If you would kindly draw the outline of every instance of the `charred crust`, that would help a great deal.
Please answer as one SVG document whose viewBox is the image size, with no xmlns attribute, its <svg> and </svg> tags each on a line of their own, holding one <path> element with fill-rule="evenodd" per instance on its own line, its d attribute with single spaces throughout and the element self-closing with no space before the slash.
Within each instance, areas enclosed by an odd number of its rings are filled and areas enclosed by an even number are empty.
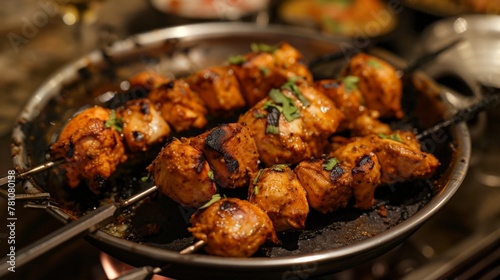
<svg viewBox="0 0 500 280">
<path fill-rule="evenodd" d="M 321 84 L 321 87 L 325 89 L 338 89 L 340 87 L 340 83 L 337 81 L 331 81 L 333 82 L 329 82 Z"/>
<path fill-rule="evenodd" d="M 134 140 L 139 142 L 143 140 L 144 140 L 145 137 L 143 133 L 139 131 L 134 131 L 133 130 L 132 135 L 134 139 Z"/>
<path fill-rule="evenodd" d="M 199 175 L 202 172 L 206 161 L 203 155 L 203 154 L 200 153 L 198 157 L 194 160 L 196 160 L 196 171 Z"/>
<path fill-rule="evenodd" d="M 332 170 L 330 174 L 330 178 L 332 182 L 336 182 L 344 173 L 344 169 L 339 165 L 341 164 L 336 164 Z"/>
<path fill-rule="evenodd" d="M 72 140 L 70 140 L 68 146 L 67 152 L 66 153 L 66 157 L 68 158 L 72 158 L 74 156 L 75 152 L 75 146 Z"/>
<path fill-rule="evenodd" d="M 150 112 L 149 105 L 148 103 L 143 101 L 142 103 L 141 101 L 140 108 L 140 112 L 144 115 L 148 115 Z"/>
<path fill-rule="evenodd" d="M 223 145 L 226 141 L 228 137 L 226 130 L 227 124 L 222 124 L 217 127 L 210 133 L 207 136 L 205 143 L 206 146 L 216 151 L 221 154 L 223 158 L 226 163 L 229 173 L 235 173 L 239 168 L 239 162 L 236 160 L 229 154 L 224 150 Z"/>
<path fill-rule="evenodd" d="M 167 83 L 164 85 L 164 88 L 169 89 L 173 89 L 175 84 L 174 81 L 171 81 Z"/>
<path fill-rule="evenodd" d="M 238 208 L 238 204 L 234 202 L 229 200 L 226 200 L 222 202 L 219 207 L 220 210 L 230 213 L 237 211 L 239 207 Z"/>
<path fill-rule="evenodd" d="M 374 163 L 370 155 L 366 155 L 357 160 L 356 167 L 352 169 L 352 173 L 354 174 L 363 173 L 363 174 L 368 172 L 374 167 Z"/>
<path fill-rule="evenodd" d="M 274 107 L 272 107 L 268 110 L 269 114 L 267 116 L 267 125 L 270 126 L 279 127 L 279 119 L 280 113 L 278 109 Z"/>
</svg>

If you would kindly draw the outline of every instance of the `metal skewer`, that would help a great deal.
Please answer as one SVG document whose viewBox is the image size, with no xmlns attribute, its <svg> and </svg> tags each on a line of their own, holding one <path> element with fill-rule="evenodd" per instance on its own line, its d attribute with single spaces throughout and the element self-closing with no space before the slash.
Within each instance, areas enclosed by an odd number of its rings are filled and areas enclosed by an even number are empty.
<svg viewBox="0 0 500 280">
<path fill-rule="evenodd" d="M 13 175 L 16 177 L 16 180 L 20 178 L 23 179 L 27 176 L 33 174 L 43 171 L 44 171 L 62 163 L 66 160 L 63 159 L 59 159 L 61 160 L 50 161 L 37 166 L 20 174 Z M 9 181 L 9 176 L 5 176 L 1 178 L 0 179 L 0 186 L 6 185 Z"/>
<path fill-rule="evenodd" d="M 57 247 L 69 241 L 74 239 L 96 231 L 103 226 L 107 224 L 119 215 L 126 208 L 149 196 L 158 190 L 157 186 L 153 186 L 131 197 L 120 204 L 116 203 L 102 206 L 86 214 L 77 220 L 69 223 L 52 233 L 38 241 L 16 252 L 15 261 L 15 265 L 16 269 L 39 257 Z M 9 256 L 0 260 L 0 278 L 9 272 Z"/>
<path fill-rule="evenodd" d="M 462 109 L 458 111 L 450 118 L 446 120 L 441 122 L 434 126 L 428 129 L 421 132 L 416 136 L 419 140 L 450 126 L 455 125 L 461 122 L 469 120 L 476 116 L 479 112 L 483 111 L 488 108 L 496 106 L 500 100 L 500 94 L 489 94 L 484 97 L 476 103 L 466 108 Z"/>
</svg>

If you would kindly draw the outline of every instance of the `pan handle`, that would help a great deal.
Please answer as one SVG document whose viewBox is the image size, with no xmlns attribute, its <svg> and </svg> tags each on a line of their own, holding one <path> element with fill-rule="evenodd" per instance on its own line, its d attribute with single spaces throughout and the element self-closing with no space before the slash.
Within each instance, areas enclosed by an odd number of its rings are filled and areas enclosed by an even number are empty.
<svg viewBox="0 0 500 280">
<path fill-rule="evenodd" d="M 99 227 L 110 222 L 117 213 L 120 208 L 118 204 L 108 204 L 100 207 L 92 211 L 75 221 L 71 222 L 43 238 L 38 241 L 33 243 L 22 249 L 18 253 L 14 252 L 13 256 L 8 255 L 8 256 L 0 260 L 0 278 L 10 272 L 9 268 L 13 267 L 16 269 L 59 246 L 67 242 L 99 229 Z"/>
</svg>

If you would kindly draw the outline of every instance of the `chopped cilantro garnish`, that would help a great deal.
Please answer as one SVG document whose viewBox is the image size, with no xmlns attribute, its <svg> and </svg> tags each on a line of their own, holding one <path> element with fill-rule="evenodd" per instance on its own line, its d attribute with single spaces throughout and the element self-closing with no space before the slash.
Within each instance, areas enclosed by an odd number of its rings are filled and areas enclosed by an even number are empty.
<svg viewBox="0 0 500 280">
<path fill-rule="evenodd" d="M 259 169 L 259 170 L 256 176 L 253 181 L 253 185 L 256 185 L 257 184 L 260 177 L 264 169 Z"/>
<path fill-rule="evenodd" d="M 400 138 L 399 134 L 395 133 L 390 135 L 386 135 L 382 133 L 379 133 L 378 136 L 383 139 L 387 139 L 395 141 L 402 143 L 403 143 L 402 139 Z"/>
<path fill-rule="evenodd" d="M 246 62 L 246 60 L 244 56 L 240 55 L 237 55 L 229 57 L 228 62 L 229 64 L 236 65 L 240 65 Z"/>
<path fill-rule="evenodd" d="M 150 175 L 152 174 L 148 173 L 148 175 L 141 178 L 142 183 L 143 182 L 147 182 L 150 178 Z"/>
<path fill-rule="evenodd" d="M 299 108 L 297 107 L 292 99 L 284 95 L 280 90 L 276 89 L 272 89 L 269 93 L 270 98 L 276 103 L 281 105 L 282 106 L 282 110 L 281 112 L 287 121 L 290 122 L 300 117 L 301 116 L 299 110 Z"/>
<path fill-rule="evenodd" d="M 260 67 L 259 68 L 259 69 L 264 76 L 269 76 L 270 72 L 269 68 L 262 66 Z"/>
<path fill-rule="evenodd" d="M 255 185 L 253 190 L 253 194 L 258 195 L 259 190 L 257 185 Z"/>
<path fill-rule="evenodd" d="M 272 170 L 275 171 L 282 172 L 286 166 L 289 166 L 286 164 L 276 164 L 272 166 Z"/>
<path fill-rule="evenodd" d="M 293 78 L 289 78 L 285 84 L 283 84 L 281 88 L 284 89 L 291 91 L 303 104 L 306 107 L 310 105 L 310 103 L 302 94 L 302 93 L 299 88 L 296 84 L 296 81 L 301 77 L 291 77 Z"/>
<path fill-rule="evenodd" d="M 207 174 L 209 178 L 209 179 L 213 181 L 214 179 L 214 174 L 213 170 L 209 170 Z"/>
<path fill-rule="evenodd" d="M 272 53 L 278 49 L 280 47 L 261 43 L 252 43 L 250 47 L 253 52 L 263 52 Z"/>
<path fill-rule="evenodd" d="M 260 113 L 254 113 L 254 117 L 258 119 L 260 118 L 264 118 L 266 116 L 264 114 Z"/>
<path fill-rule="evenodd" d="M 222 198 L 220 194 L 214 194 L 210 200 L 211 201 L 209 201 L 205 204 L 203 206 L 199 207 L 199 209 L 203 209 L 208 207 L 214 203 L 218 201 Z"/>
<path fill-rule="evenodd" d="M 322 165 L 323 169 L 327 171 L 332 171 L 334 167 L 338 164 L 338 160 L 335 158 L 328 158 L 327 161 L 326 159 Z"/>
<path fill-rule="evenodd" d="M 122 127 L 123 123 L 122 119 L 116 116 L 116 114 L 115 110 L 111 110 L 110 114 L 110 118 L 105 122 L 105 126 L 106 128 L 110 128 L 112 127 L 117 131 L 121 133 L 122 131 Z"/>
<path fill-rule="evenodd" d="M 382 65 L 376 60 L 372 58 L 367 61 L 367 65 L 373 68 L 380 69 L 382 68 Z"/>
<path fill-rule="evenodd" d="M 359 81 L 359 78 L 355 76 L 347 76 L 342 79 L 342 80 L 344 84 L 347 91 L 347 92 L 351 92 L 357 89 L 357 85 Z"/>
</svg>

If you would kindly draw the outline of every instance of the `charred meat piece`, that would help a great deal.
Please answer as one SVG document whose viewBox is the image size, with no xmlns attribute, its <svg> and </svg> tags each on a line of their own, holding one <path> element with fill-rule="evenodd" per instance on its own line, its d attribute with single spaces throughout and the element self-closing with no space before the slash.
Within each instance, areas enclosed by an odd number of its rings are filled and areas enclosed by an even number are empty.
<svg viewBox="0 0 500 280">
<path fill-rule="evenodd" d="M 216 115 L 226 115 L 232 111 L 243 108 L 246 104 L 246 103 L 240 91 L 240 86 L 238 81 L 235 76 L 232 68 L 228 66 L 217 66 L 202 70 L 190 76 L 186 80 L 192 90 L 198 93 L 200 97 L 205 103 L 211 114 Z"/>
<path fill-rule="evenodd" d="M 422 178 L 428 178 L 438 169 L 439 162 L 435 156 L 421 151 L 417 140 L 411 132 L 397 131 L 390 135 L 384 135 L 378 140 L 378 144 L 374 151 L 380 163 L 382 172 L 381 181 L 385 184 L 391 184 L 399 182 Z"/>
<path fill-rule="evenodd" d="M 312 86 L 309 83 L 302 79 L 295 79 L 293 78 L 288 80 L 286 84 L 281 88 L 287 90 L 297 97 L 300 102 L 302 110 L 301 113 L 303 116 L 304 124 L 307 129 L 313 133 L 314 137 L 320 139 L 325 139 L 327 138 L 337 131 L 340 125 L 344 121 L 345 116 L 329 98 Z"/>
<path fill-rule="evenodd" d="M 214 179 L 218 185 L 224 188 L 235 188 L 247 186 L 258 171 L 258 153 L 256 144 L 247 127 L 238 123 L 233 123 L 229 124 L 222 124 L 211 130 L 198 136 L 184 140 L 194 147 L 202 151 L 214 172 Z"/>
<path fill-rule="evenodd" d="M 353 191 L 351 187 L 353 180 L 350 169 L 342 165 L 334 158 L 328 158 L 326 159 L 319 159 L 305 160 L 298 164 L 294 170 L 299 180 L 306 191 L 308 203 L 310 207 L 324 213 L 331 212 L 346 207 L 353 195 Z"/>
<path fill-rule="evenodd" d="M 143 88 L 149 91 L 163 84 L 167 84 L 170 80 L 166 77 L 152 71 L 144 71 L 137 74 L 129 80 L 130 86 L 131 88 L 138 87 Z"/>
<path fill-rule="evenodd" d="M 327 144 L 327 138 L 335 132 L 342 119 L 343 115 L 328 98 L 303 82 L 296 82 L 290 91 L 288 85 L 279 90 L 275 89 L 271 90 L 268 97 L 262 100 L 240 117 L 238 122 L 247 124 L 251 131 L 257 145 L 261 161 L 267 166 L 282 163 L 295 164 L 303 160 L 313 157 L 318 157 L 322 155 Z"/>
<path fill-rule="evenodd" d="M 295 77 L 300 77 L 312 83 L 312 75 L 303 62 L 302 56 L 297 50 L 287 43 L 282 43 L 277 46 L 270 46 L 254 44 L 254 51 L 245 55 L 236 61 L 230 61 L 241 86 L 242 93 L 247 102 L 248 106 L 252 106 L 267 96 L 269 90 L 280 87 L 288 78 Z"/>
<path fill-rule="evenodd" d="M 280 112 L 278 108 L 265 106 L 272 100 L 270 98 L 266 98 L 238 118 L 240 123 L 245 123 L 250 130 L 253 137 L 257 145 L 260 160 L 267 166 L 271 166 L 274 164 L 285 163 L 294 164 L 311 157 L 320 155 L 323 149 L 321 143 L 318 144 L 316 140 L 308 132 L 301 117 L 288 121 Z M 285 96 L 293 100 L 291 94 L 285 92 Z"/>
<path fill-rule="evenodd" d="M 360 136 L 367 136 L 373 134 L 391 134 L 392 131 L 389 125 L 380 121 L 378 118 L 378 111 L 370 111 L 355 118 L 350 125 L 351 136 L 355 137 Z"/>
<path fill-rule="evenodd" d="M 384 61 L 373 56 L 364 53 L 360 53 L 352 58 L 342 73 L 344 81 L 349 78 L 356 83 L 363 96 L 365 104 L 369 109 L 379 111 L 382 117 L 394 117 L 399 118 L 403 117 L 403 112 L 401 107 L 402 87 L 402 83 L 396 74 L 396 70 L 391 65 Z"/>
<path fill-rule="evenodd" d="M 127 102 L 125 106 L 118 109 L 118 115 L 121 117 L 123 124 L 122 134 L 129 150 L 133 152 L 140 151 L 146 151 L 149 147 L 162 141 L 169 135 L 171 131 L 169 126 L 154 107 L 150 100 L 146 99 L 138 99 Z"/>
<path fill-rule="evenodd" d="M 377 136 L 373 135 L 372 137 L 367 137 L 348 143 L 334 151 L 330 156 L 335 158 L 350 171 L 353 180 L 351 186 L 355 200 L 356 200 L 355 207 L 362 209 L 369 209 L 374 203 L 374 194 L 376 187 L 380 185 L 381 181 L 381 166 L 376 156 L 373 152 L 377 143 Z"/>
<path fill-rule="evenodd" d="M 204 248 L 206 252 L 212 255 L 227 257 L 248 257 L 252 255 L 268 240 L 274 243 L 278 242 L 273 226 L 272 222 L 265 212 L 255 205 L 247 201 L 234 198 L 224 198 L 212 204 L 208 207 L 200 210 L 191 217 L 191 227 L 188 229 L 196 239 L 202 240 L 206 243 Z"/>
<path fill-rule="evenodd" d="M 119 122 L 114 114 L 110 110 L 96 106 L 87 109 L 81 112 L 69 121 L 60 134 L 57 141 L 51 147 L 50 151 L 53 158 L 65 158 L 65 164 L 66 176 L 68 180 L 68 185 L 73 188 L 77 187 L 82 179 L 88 180 L 89 187 L 93 192 L 98 193 L 100 188 L 104 185 L 106 179 L 110 177 L 118 165 L 126 160 L 125 149 L 118 131 L 116 131 L 121 129 Z"/>
<path fill-rule="evenodd" d="M 294 172 L 287 165 L 276 165 L 269 168 L 263 169 L 255 179 L 249 189 L 249 201 L 255 204 L 265 211 L 272 221 L 275 229 L 277 232 L 294 229 L 304 229 L 305 223 L 309 210 L 309 206 L 307 202 L 305 191 Z"/>
<path fill-rule="evenodd" d="M 181 205 L 196 208 L 201 206 L 209 201 L 216 192 L 216 186 L 210 177 L 211 170 L 209 165 L 201 151 L 177 139 L 171 139 L 171 142 L 166 145 L 148 168 L 153 176 L 156 185 L 162 193 Z"/>
<path fill-rule="evenodd" d="M 149 93 L 148 98 L 154 103 L 155 107 L 161 114 L 164 119 L 178 132 L 184 131 L 193 128 L 202 128 L 207 124 L 207 120 L 205 116 L 208 113 L 204 103 L 197 94 L 194 93 L 186 82 L 182 80 L 172 80 L 154 89 Z"/>
<path fill-rule="evenodd" d="M 340 80 L 324 80 L 316 81 L 314 85 L 316 89 L 324 94 L 333 101 L 339 110 L 344 113 L 345 119 L 341 124 L 339 130 L 351 129 L 351 123 L 359 116 L 365 113 L 367 109 L 364 105 L 364 100 L 362 95 L 358 88 L 354 87 L 350 84 L 346 85 L 341 78 Z"/>
</svg>

